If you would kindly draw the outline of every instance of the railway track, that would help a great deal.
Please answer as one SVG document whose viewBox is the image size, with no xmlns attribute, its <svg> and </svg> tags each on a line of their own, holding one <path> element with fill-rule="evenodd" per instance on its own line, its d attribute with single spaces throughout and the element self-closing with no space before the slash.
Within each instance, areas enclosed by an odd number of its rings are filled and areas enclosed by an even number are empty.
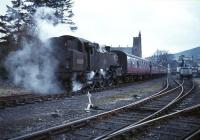
<svg viewBox="0 0 200 140">
<path fill-rule="evenodd" d="M 0 97 L 0 109 L 3 109 L 7 107 L 13 107 L 22 105 L 31 104 L 33 103 L 46 101 L 55 100 L 66 98 L 68 97 L 81 95 L 87 93 L 86 90 L 81 91 L 74 92 L 62 93 L 52 94 L 44 95 L 35 93 L 23 93 L 19 95 L 4 96 Z M 89 91 L 95 92 L 99 92 L 105 90 L 113 89 L 118 87 L 122 87 L 131 85 L 133 83 L 121 83 L 123 84 L 108 86 L 110 87 L 101 87 L 95 88 Z"/>
<path fill-rule="evenodd" d="M 183 139 L 188 136 L 188 140 L 191 139 L 195 138 L 199 136 L 200 123 L 200 106 L 199 102 L 200 96 L 199 94 L 190 94 L 192 93 L 192 89 L 194 89 L 194 85 L 192 85 L 192 88 L 185 91 L 185 93 L 181 95 L 177 100 L 176 98 L 176 104 L 172 104 L 174 107 L 169 110 L 168 110 L 163 114 L 159 114 L 161 115 L 154 118 L 149 117 L 153 115 L 151 115 L 133 124 L 123 128 L 102 136 L 96 139 L 121 139 L 119 138 L 128 139 L 164 139 L 168 140 L 169 138 L 170 140 L 177 139 Z"/>
<path fill-rule="evenodd" d="M 120 132 L 123 130 L 131 127 L 145 122 L 163 115 L 169 110 L 174 108 L 174 104 L 178 104 L 193 90 L 194 87 L 190 80 L 190 82 L 177 83 L 177 86 L 171 89 L 167 88 L 153 95 L 141 100 L 131 104 L 109 111 L 96 115 L 69 123 L 57 126 L 47 129 L 33 133 L 18 137 L 14 139 L 52 139 L 103 139 L 112 136 L 113 133 Z M 153 104 L 153 109 L 150 105 Z"/>
<path fill-rule="evenodd" d="M 101 138 L 102 140 L 113 139 L 123 139 L 148 140 L 152 139 L 173 140 L 198 140 L 200 136 L 200 104 L 199 104 L 171 113 L 143 122 L 126 128 L 115 132 L 103 138 Z"/>
</svg>

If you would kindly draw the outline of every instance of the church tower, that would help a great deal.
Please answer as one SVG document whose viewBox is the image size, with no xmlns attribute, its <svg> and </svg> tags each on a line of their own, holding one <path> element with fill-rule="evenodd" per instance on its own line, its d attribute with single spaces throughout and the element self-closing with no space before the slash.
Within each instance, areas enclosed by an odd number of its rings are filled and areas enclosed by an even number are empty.
<svg viewBox="0 0 200 140">
<path fill-rule="evenodd" d="M 138 57 L 142 57 L 142 51 L 141 38 L 141 33 L 140 31 L 138 37 L 133 37 L 133 43 L 132 54 L 138 56 Z"/>
</svg>

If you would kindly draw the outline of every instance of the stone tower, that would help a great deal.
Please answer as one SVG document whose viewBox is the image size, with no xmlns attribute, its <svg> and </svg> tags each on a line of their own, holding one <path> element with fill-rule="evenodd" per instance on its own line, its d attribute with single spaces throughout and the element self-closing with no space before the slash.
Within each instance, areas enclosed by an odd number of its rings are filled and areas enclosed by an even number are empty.
<svg viewBox="0 0 200 140">
<path fill-rule="evenodd" d="M 138 56 L 138 57 L 142 57 L 142 51 L 141 38 L 141 33 L 140 31 L 138 37 L 133 37 L 133 43 L 132 54 Z"/>
</svg>

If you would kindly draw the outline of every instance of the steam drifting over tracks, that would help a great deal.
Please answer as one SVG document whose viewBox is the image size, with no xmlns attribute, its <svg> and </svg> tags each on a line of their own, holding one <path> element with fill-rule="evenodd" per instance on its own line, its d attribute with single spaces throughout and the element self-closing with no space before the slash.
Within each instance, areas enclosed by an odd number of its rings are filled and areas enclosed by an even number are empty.
<svg viewBox="0 0 200 140">
<path fill-rule="evenodd" d="M 93 139 L 97 137 L 102 138 L 101 136 L 108 136 L 105 134 L 108 134 L 117 130 L 119 130 L 123 128 L 132 124 L 140 124 L 139 121 L 144 122 L 153 118 L 155 118 L 165 114 L 165 112 L 170 110 L 174 108 L 175 107 L 171 105 L 173 105 L 182 99 L 183 95 L 186 95 L 187 91 L 193 90 L 193 86 L 188 86 L 185 81 L 184 87 L 185 85 L 189 89 L 183 92 L 182 89 L 183 89 L 182 84 L 180 84 L 174 88 L 170 90 L 163 92 L 163 91 L 146 98 L 134 103 L 127 105 L 123 107 L 119 108 L 103 113 L 93 116 L 79 120 L 66 124 L 58 126 L 48 129 L 41 131 L 36 132 L 28 135 L 16 138 L 17 139 L 30 139 L 49 138 L 56 139 L 60 138 L 73 139 L 73 138 L 78 139 Z M 148 109 L 144 109 L 144 107 L 148 107 L 149 103 L 155 103 L 155 106 L 159 107 L 160 106 L 160 108 L 154 109 L 150 108 Z M 170 100 L 168 100 L 169 96 L 175 94 L 176 96 Z M 166 103 L 165 104 L 160 105 L 158 101 L 161 100 Z M 150 115 L 152 116 L 145 120 L 143 119 Z M 151 115 L 155 113 L 157 111 L 159 115 Z"/>
</svg>

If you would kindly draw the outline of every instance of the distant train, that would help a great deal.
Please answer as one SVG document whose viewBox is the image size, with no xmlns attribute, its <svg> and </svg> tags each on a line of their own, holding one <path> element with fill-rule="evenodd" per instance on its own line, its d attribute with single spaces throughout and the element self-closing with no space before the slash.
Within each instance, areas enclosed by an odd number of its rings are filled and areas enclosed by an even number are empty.
<svg viewBox="0 0 200 140">
<path fill-rule="evenodd" d="M 177 75 L 181 78 L 192 78 L 194 73 L 195 76 L 195 68 L 194 70 L 192 66 L 189 62 L 188 64 L 187 61 L 184 57 L 183 59 L 182 57 L 181 62 L 179 62 L 179 67 L 177 67 Z"/>
<path fill-rule="evenodd" d="M 117 84 L 119 82 L 126 82 L 134 80 L 140 78 L 140 79 L 157 75 L 162 75 L 167 73 L 167 68 L 153 63 L 145 59 L 140 58 L 136 56 L 128 54 L 118 50 L 110 51 L 110 47 L 107 46 L 103 51 L 100 47 L 99 44 L 88 41 L 84 39 L 67 35 L 51 38 L 48 41 L 54 50 L 54 54 L 55 58 L 59 61 L 58 67 L 56 73 L 58 79 L 65 88 L 70 88 L 73 80 L 76 80 L 88 87 L 93 87 L 100 86 L 98 87 L 108 86 L 113 84 Z"/>
<path fill-rule="evenodd" d="M 178 72 L 177 72 L 181 79 L 182 78 L 192 78 L 193 76 L 193 71 L 192 67 L 188 67 L 184 66 L 186 67 L 179 67 Z"/>
</svg>

